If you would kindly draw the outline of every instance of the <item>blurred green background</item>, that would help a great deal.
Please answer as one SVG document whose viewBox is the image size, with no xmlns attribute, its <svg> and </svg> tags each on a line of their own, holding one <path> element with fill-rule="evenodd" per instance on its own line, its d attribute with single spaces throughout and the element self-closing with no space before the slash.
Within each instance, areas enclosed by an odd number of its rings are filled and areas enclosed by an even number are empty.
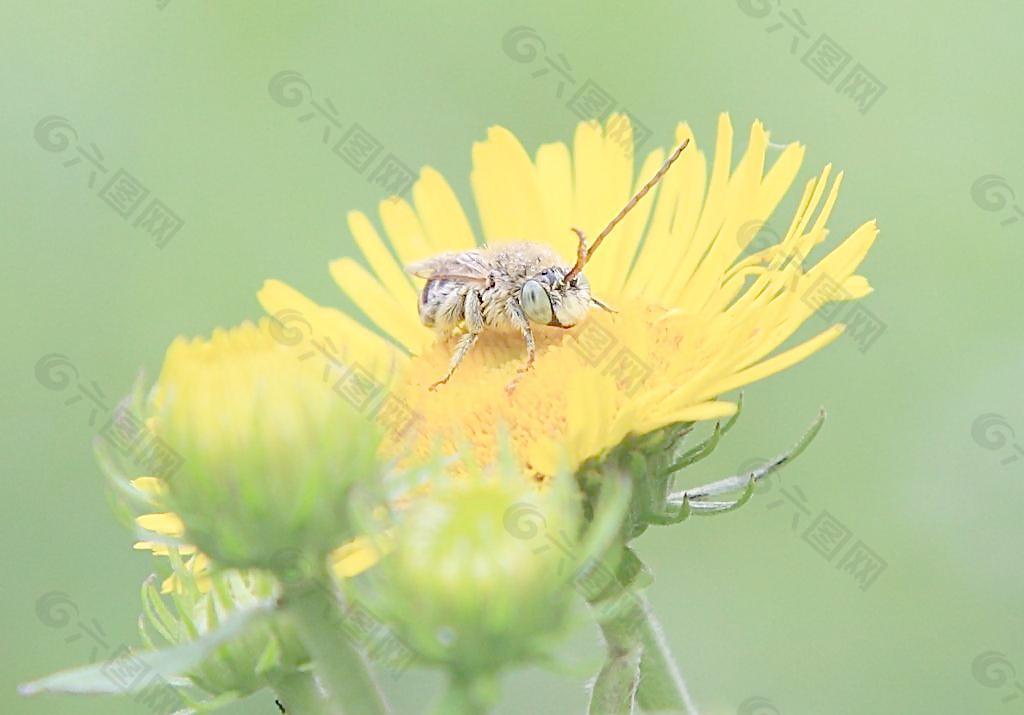
<svg viewBox="0 0 1024 715">
<path fill-rule="evenodd" d="M 266 277 L 280 277 L 327 303 L 344 304 L 326 272 L 327 260 L 354 251 L 342 219 L 347 208 L 374 209 L 384 191 L 331 152 L 321 117 L 299 122 L 312 105 L 288 108 L 271 99 L 267 82 L 283 69 L 301 72 L 317 101 L 331 99 L 345 130 L 357 123 L 407 166 L 435 165 L 468 202 L 470 146 L 497 122 L 515 131 L 531 151 L 543 141 L 570 139 L 577 117 L 567 103 L 589 78 L 652 130 L 648 147 L 667 142 L 676 120 L 689 120 L 705 148 L 713 141 L 717 114 L 729 110 L 742 146 L 750 121 L 761 118 L 779 142 L 799 140 L 809 146 L 800 184 L 830 160 L 848 173 L 831 226 L 833 241 L 869 218 L 878 218 L 882 235 L 863 270 L 877 290 L 863 305 L 887 327 L 867 351 L 847 336 L 800 367 L 748 389 L 746 414 L 729 438 L 689 479 L 720 476 L 790 445 L 823 403 L 831 416 L 814 446 L 739 513 L 647 533 L 638 548 L 658 576 L 649 592 L 703 713 L 734 713 L 764 697 L 764 713 L 1004 713 L 1024 707 L 1024 643 L 1021 503 L 1024 498 L 1024 460 L 1013 445 L 1024 445 L 1020 264 L 1024 249 L 1024 126 L 1019 95 L 1024 9 L 1020 3 L 769 2 L 493 3 L 166 2 L 61 2 L 0 4 L 3 49 L 2 286 L 8 326 L 3 346 L 3 610 L 0 710 L 10 713 L 134 713 L 145 708 L 120 698 L 19 700 L 14 684 L 134 642 L 139 587 L 149 565 L 114 519 L 89 444 L 102 422 L 73 388 L 49 390 L 33 374 L 41 356 L 60 352 L 113 403 L 141 366 L 153 372 L 173 335 L 201 333 L 260 313 L 253 294 Z M 584 678 L 597 668 L 598 633 L 583 626 L 565 646 L 569 672 L 523 671 L 506 678 L 501 713 L 584 712 Z M 824 512 L 887 564 L 868 589 L 814 549 L 803 533 Z M 108 649 L 99 653 L 75 625 L 48 627 L 36 614 L 37 600 L 52 590 L 67 593 L 83 622 L 102 626 Z M 437 675 L 411 670 L 389 686 L 398 712 L 419 712 L 438 689 Z M 138 210 L 125 219 L 98 194 L 117 169 L 125 169 L 150 192 Z M 154 196 L 184 223 L 161 250 L 141 216 Z M 78 138 L 51 152 L 35 136 L 39 121 L 62 116 Z M 537 58 L 518 62 L 502 45 L 510 30 L 531 27 Z M 887 89 L 865 112 L 853 95 L 868 89 L 858 65 Z M 230 709 L 235 713 L 277 713 L 267 693 Z M 775 502 L 798 487 L 807 501 L 806 514 Z M 820 77 L 822 52 L 845 64 L 831 81 Z M 102 151 L 105 174 L 76 151 Z M 566 87 L 545 59 L 568 63 Z M 1003 654 L 988 669 L 977 658 L 989 650 Z"/>
</svg>

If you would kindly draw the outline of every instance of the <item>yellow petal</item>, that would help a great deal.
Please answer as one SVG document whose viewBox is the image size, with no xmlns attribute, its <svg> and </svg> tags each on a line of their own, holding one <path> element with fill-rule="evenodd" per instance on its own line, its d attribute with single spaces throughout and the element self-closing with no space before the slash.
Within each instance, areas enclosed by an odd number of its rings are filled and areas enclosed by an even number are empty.
<svg viewBox="0 0 1024 715">
<path fill-rule="evenodd" d="M 703 208 L 695 231 L 687 248 L 685 257 L 675 274 L 675 298 L 669 301 L 673 304 L 685 304 L 687 295 L 703 293 L 706 278 L 695 282 L 691 280 L 718 232 L 723 220 L 728 201 L 729 180 L 731 168 L 733 131 L 729 116 L 724 113 L 719 116 L 717 140 L 713 167 Z"/>
<path fill-rule="evenodd" d="M 641 176 L 633 182 L 633 135 L 631 123 L 626 115 L 614 114 L 608 118 L 603 138 L 604 168 L 603 180 L 606 188 L 607 202 L 604 206 L 605 216 L 601 222 L 600 231 L 612 220 L 627 203 L 635 192 L 655 173 L 658 167 L 650 164 L 643 167 Z M 587 264 L 588 278 L 604 288 L 607 295 L 619 295 L 627 277 L 653 205 L 654 196 L 647 196 L 629 212 L 608 237 L 593 260 Z"/>
<path fill-rule="evenodd" d="M 426 232 L 412 208 L 405 199 L 393 200 L 380 201 L 379 214 L 392 246 L 403 266 L 417 261 L 424 260 L 438 252 L 427 239 Z"/>
<path fill-rule="evenodd" d="M 132 479 L 130 483 L 137 489 L 150 496 L 160 496 L 166 493 L 166 483 L 160 478 L 148 476 Z"/>
<path fill-rule="evenodd" d="M 541 240 L 551 246 L 561 255 L 568 260 L 575 256 L 576 244 L 575 236 L 570 232 L 573 221 L 572 205 L 573 201 L 572 162 L 567 145 L 561 143 L 542 144 L 537 153 L 536 165 L 538 188 L 544 209 L 545 232 Z"/>
<path fill-rule="evenodd" d="M 420 179 L 413 185 L 413 197 L 417 213 L 433 250 L 438 253 L 455 250 L 467 250 L 474 247 L 476 243 L 468 220 L 459 202 L 451 188 L 442 175 L 432 168 L 426 166 L 421 172 Z"/>
<path fill-rule="evenodd" d="M 737 409 L 734 403 L 722 401 L 707 401 L 709 402 L 700 403 L 674 413 L 674 419 L 681 422 L 688 421 L 696 421 L 716 419 L 733 415 Z"/>
<path fill-rule="evenodd" d="M 839 325 L 834 325 L 814 337 L 795 347 L 780 354 L 737 373 L 717 383 L 711 384 L 703 393 L 708 397 L 723 394 L 781 371 L 803 360 L 832 342 L 844 332 L 845 326 Z"/>
<path fill-rule="evenodd" d="M 156 555 L 166 556 L 170 551 L 169 545 L 148 541 L 140 541 L 133 544 L 133 548 L 137 550 L 146 550 L 151 552 Z M 193 545 L 183 544 L 175 547 L 175 550 L 182 555 L 189 555 L 197 553 L 197 548 Z"/>
<path fill-rule="evenodd" d="M 542 201 L 539 194 L 536 170 L 524 148 L 512 133 L 501 127 L 491 127 L 488 132 L 487 140 L 474 145 L 471 179 L 486 243 L 493 244 L 511 241 L 542 241 L 546 225 Z"/>
<path fill-rule="evenodd" d="M 139 515 L 135 520 L 138 525 L 144 529 L 167 536 L 176 537 L 180 537 L 184 535 L 184 525 L 178 515 L 170 512 Z"/>
<path fill-rule="evenodd" d="M 408 303 L 416 300 L 417 292 L 408 276 L 397 262 L 364 213 L 352 210 L 347 216 L 349 228 L 357 245 L 378 279 L 392 297 L 396 300 Z"/>
<path fill-rule="evenodd" d="M 268 314 L 280 318 L 294 334 L 294 349 L 298 358 L 305 359 L 316 369 L 322 367 L 323 358 L 311 359 L 317 346 L 324 347 L 324 342 L 327 338 L 342 356 L 354 356 L 361 366 L 383 380 L 402 358 L 393 345 L 367 329 L 343 312 L 330 308 L 321 307 L 302 294 L 280 281 L 268 280 L 258 294 L 259 301 Z"/>
<path fill-rule="evenodd" d="M 392 547 L 392 541 L 389 535 L 385 535 L 372 542 L 366 538 L 358 538 L 343 545 L 330 554 L 330 559 L 333 572 L 342 578 L 349 578 L 357 575 L 367 570 L 376 564 Z"/>
<path fill-rule="evenodd" d="M 846 279 L 842 286 L 843 292 L 848 295 L 850 300 L 860 299 L 870 294 L 874 290 L 865 277 L 858 275 L 853 275 Z"/>
<path fill-rule="evenodd" d="M 427 344 L 433 341 L 433 333 L 421 324 L 415 314 L 416 304 L 415 297 L 407 297 L 407 303 L 401 303 L 394 297 L 361 266 L 350 258 L 343 258 L 329 263 L 330 272 L 339 288 L 381 329 L 413 353 L 417 353 Z"/>
</svg>

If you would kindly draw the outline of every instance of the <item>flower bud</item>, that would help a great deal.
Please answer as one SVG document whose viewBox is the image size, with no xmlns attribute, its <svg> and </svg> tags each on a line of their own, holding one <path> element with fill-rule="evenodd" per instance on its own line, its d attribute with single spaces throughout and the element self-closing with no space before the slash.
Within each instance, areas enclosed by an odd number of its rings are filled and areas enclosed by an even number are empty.
<svg viewBox="0 0 1024 715">
<path fill-rule="evenodd" d="M 160 593 L 155 575 L 144 584 L 142 592 L 144 618 L 140 618 L 140 635 L 150 650 L 187 643 L 215 629 L 235 612 L 260 600 L 276 596 L 278 585 L 272 576 L 258 571 L 222 571 L 208 576 L 208 589 L 200 589 L 191 570 L 172 552 L 170 560 L 173 575 L 180 587 L 172 598 Z M 275 684 L 307 666 L 309 658 L 288 621 L 278 618 L 256 625 L 215 650 L 184 674 L 191 684 L 215 697 L 231 694 L 244 696 Z"/>
<path fill-rule="evenodd" d="M 378 586 L 390 621 L 397 623 L 406 643 L 425 660 L 443 664 L 457 672 L 482 674 L 498 670 L 504 664 L 529 659 L 544 651 L 561 628 L 572 592 L 572 580 L 576 566 L 575 545 L 581 522 L 579 506 L 573 490 L 554 485 L 542 493 L 520 477 L 500 479 L 453 478 L 432 486 L 430 493 L 415 499 L 395 530 L 395 551 L 385 560 Z M 560 481 L 572 486 L 567 474 Z"/>
<path fill-rule="evenodd" d="M 148 424 L 155 434 L 180 455 L 180 465 L 173 474 L 160 475 L 167 484 L 166 505 L 184 524 L 184 538 L 222 566 L 276 568 L 285 552 L 314 563 L 352 535 L 348 506 L 351 486 L 377 477 L 377 431 L 324 381 L 319 369 L 311 369 L 272 338 L 267 320 L 257 325 L 246 323 L 230 330 L 216 330 L 210 339 L 177 339 L 168 349 L 162 372 L 150 395 Z"/>
</svg>

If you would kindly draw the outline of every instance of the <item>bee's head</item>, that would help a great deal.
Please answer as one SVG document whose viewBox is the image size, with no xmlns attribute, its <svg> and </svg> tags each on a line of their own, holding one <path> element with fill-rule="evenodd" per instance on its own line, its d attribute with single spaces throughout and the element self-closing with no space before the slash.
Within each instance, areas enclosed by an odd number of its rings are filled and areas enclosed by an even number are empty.
<svg viewBox="0 0 1024 715">
<path fill-rule="evenodd" d="M 595 305 L 607 309 L 605 305 L 591 296 L 589 282 L 583 274 L 579 273 L 566 282 L 565 277 L 569 270 L 559 267 L 546 268 L 524 283 L 520 295 L 520 301 L 528 319 L 535 323 L 564 328 L 573 327 L 585 317 L 591 307 Z"/>
</svg>

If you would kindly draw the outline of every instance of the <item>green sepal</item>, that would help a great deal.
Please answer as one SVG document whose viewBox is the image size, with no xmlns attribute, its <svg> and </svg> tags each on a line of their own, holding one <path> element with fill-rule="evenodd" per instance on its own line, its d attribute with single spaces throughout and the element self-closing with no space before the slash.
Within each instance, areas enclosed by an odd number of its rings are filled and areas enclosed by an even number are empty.
<svg viewBox="0 0 1024 715">
<path fill-rule="evenodd" d="M 736 404 L 737 410 L 723 426 L 720 422 L 716 422 L 713 432 L 706 440 L 680 455 L 673 454 L 668 465 L 661 473 L 666 476 L 677 472 L 688 466 L 709 456 L 717 447 L 722 437 L 730 431 L 736 423 L 742 411 L 743 405 L 743 393 L 739 394 Z"/>
<path fill-rule="evenodd" d="M 254 668 L 254 672 L 259 675 L 263 675 L 272 670 L 282 665 L 282 651 L 279 642 L 277 638 L 268 638 L 266 646 L 257 661 Z"/>
<path fill-rule="evenodd" d="M 156 579 L 155 575 L 151 575 L 143 583 L 141 590 L 141 598 L 145 617 L 154 629 L 169 643 L 178 643 L 182 641 L 181 624 L 170 612 L 154 583 Z M 141 632 L 144 637 L 151 642 L 144 627 Z"/>
</svg>

